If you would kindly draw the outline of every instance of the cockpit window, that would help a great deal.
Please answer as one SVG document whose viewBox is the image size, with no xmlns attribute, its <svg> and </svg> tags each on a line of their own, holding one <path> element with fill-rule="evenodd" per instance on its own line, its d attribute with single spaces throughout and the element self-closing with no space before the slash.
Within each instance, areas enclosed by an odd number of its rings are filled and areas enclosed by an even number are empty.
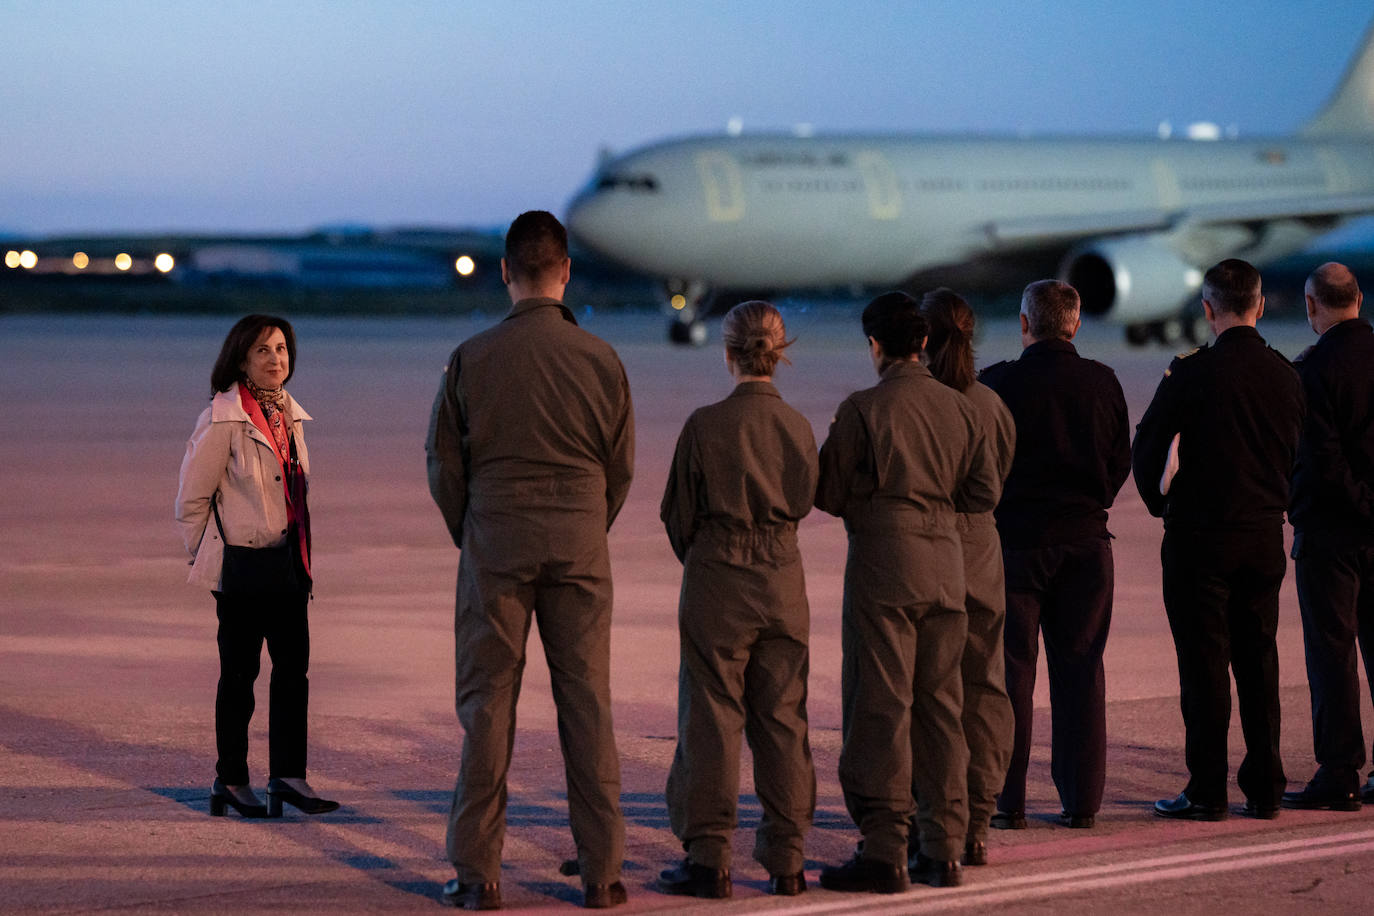
<svg viewBox="0 0 1374 916">
<path fill-rule="evenodd" d="M 601 190 L 623 188 L 635 192 L 656 192 L 659 187 L 658 182 L 653 176 L 645 174 L 631 175 L 624 175 L 608 174 L 600 177 L 597 183 L 597 188 Z"/>
</svg>

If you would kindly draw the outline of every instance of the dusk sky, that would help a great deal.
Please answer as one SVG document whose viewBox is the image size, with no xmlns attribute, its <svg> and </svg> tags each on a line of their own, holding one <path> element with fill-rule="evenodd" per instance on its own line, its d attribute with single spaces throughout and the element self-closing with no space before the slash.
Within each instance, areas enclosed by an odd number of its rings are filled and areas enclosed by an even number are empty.
<svg viewBox="0 0 1374 916">
<path fill-rule="evenodd" d="M 733 117 L 748 131 L 811 125 L 817 132 L 865 130 L 938 132 L 1154 134 L 1160 122 L 1211 121 L 1249 135 L 1291 132 L 1318 108 L 1340 78 L 1374 15 L 1369 0 L 1234 2 L 864 2 L 488 2 L 484 0 L 271 3 L 134 0 L 0 0 L 0 230 L 36 234 L 84 231 L 298 231 L 340 221 L 378 225 L 504 225 L 519 210 L 545 207 L 559 213 L 591 172 L 602 147 L 620 151 L 670 135 L 721 131 Z"/>
</svg>

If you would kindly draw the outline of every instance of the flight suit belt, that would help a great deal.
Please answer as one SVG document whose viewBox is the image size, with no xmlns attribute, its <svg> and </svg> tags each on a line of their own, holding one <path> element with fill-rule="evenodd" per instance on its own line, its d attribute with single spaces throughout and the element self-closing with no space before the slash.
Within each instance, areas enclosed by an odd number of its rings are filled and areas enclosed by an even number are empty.
<svg viewBox="0 0 1374 916">
<path fill-rule="evenodd" d="M 958 524 L 959 514 L 950 509 L 943 508 L 931 511 L 920 510 L 913 507 L 895 508 L 886 504 L 881 509 L 855 512 L 847 517 L 848 531 L 853 534 L 871 534 L 937 531 L 955 531 Z"/>
<path fill-rule="evenodd" d="M 470 497 L 498 500 L 513 500 L 520 502 L 531 500 L 543 501 L 556 500 L 580 501 L 605 498 L 605 481 L 602 475 L 552 475 L 537 477 L 509 478 L 479 478 L 469 482 Z"/>
<path fill-rule="evenodd" d="M 740 550 L 767 554 L 775 551 L 796 552 L 797 536 L 795 524 L 748 528 L 735 527 L 708 523 L 696 532 L 695 541 L 705 548 L 732 552 Z"/>
<path fill-rule="evenodd" d="M 996 525 L 995 517 L 992 511 L 978 513 L 959 513 L 957 517 L 957 527 L 960 532 L 987 529 L 994 529 Z"/>
</svg>

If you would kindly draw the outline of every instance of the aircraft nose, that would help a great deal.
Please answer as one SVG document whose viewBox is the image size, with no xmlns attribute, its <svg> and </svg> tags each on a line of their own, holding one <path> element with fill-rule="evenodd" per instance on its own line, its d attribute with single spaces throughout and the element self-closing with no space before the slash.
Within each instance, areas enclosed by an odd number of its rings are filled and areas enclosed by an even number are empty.
<svg viewBox="0 0 1374 916">
<path fill-rule="evenodd" d="M 606 237 L 607 219 L 605 203 L 595 189 L 588 189 L 577 194 L 569 204 L 566 217 L 567 228 L 571 236 L 579 245 L 595 250 L 601 250 L 601 243 Z"/>
</svg>

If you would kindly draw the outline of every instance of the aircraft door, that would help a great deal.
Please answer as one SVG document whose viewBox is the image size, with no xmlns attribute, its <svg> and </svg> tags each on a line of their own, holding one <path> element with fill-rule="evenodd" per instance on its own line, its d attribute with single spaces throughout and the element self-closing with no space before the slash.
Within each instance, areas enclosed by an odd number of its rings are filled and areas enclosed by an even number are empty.
<svg viewBox="0 0 1374 916">
<path fill-rule="evenodd" d="M 738 165 L 730 155 L 719 151 L 707 151 L 696 154 L 696 165 L 702 181 L 708 217 L 712 222 L 736 222 L 742 218 L 745 208 L 742 176 Z"/>
<path fill-rule="evenodd" d="M 902 194 L 899 181 L 891 165 L 881 153 L 874 150 L 862 150 L 855 154 L 854 161 L 864 183 L 870 216 L 876 220 L 895 220 L 900 216 L 902 207 Z"/>
</svg>

